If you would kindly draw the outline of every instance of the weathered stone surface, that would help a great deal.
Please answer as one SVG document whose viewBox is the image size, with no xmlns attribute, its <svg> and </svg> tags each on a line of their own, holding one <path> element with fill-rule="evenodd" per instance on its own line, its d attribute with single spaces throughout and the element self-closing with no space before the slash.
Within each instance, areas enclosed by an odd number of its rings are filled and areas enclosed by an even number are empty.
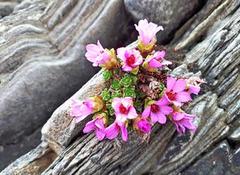
<svg viewBox="0 0 240 175">
<path fill-rule="evenodd" d="M 114 47 L 126 30 L 127 18 L 124 9 L 123 2 L 118 0 L 79 1 L 73 0 L 67 1 L 63 0 L 53 1 L 44 13 L 44 11 L 49 2 L 48 0 L 36 0 L 32 1 L 26 0 L 16 7 L 13 14 L 1 19 L 0 32 L 0 78 L 1 82 L 0 87 L 0 145 L 4 146 L 11 143 L 18 143 L 25 135 L 29 135 L 38 128 L 42 126 L 50 116 L 54 110 L 82 86 L 97 70 L 93 68 L 89 62 L 84 59 L 85 49 L 85 45 L 91 42 L 95 42 L 99 39 L 105 47 L 109 46 Z"/>
<path fill-rule="evenodd" d="M 194 14 L 200 7 L 200 1 L 196 0 L 182 0 L 178 1 L 174 0 L 140 0 L 142 1 L 136 0 L 124 0 L 125 6 L 127 10 L 132 16 L 135 20 L 136 22 L 140 20 L 141 19 L 145 19 L 145 18 L 158 24 L 163 26 L 164 28 L 164 32 L 160 32 L 159 37 L 158 35 L 159 42 L 165 41 L 171 39 L 173 36 L 173 34 L 176 30 L 182 24 Z"/>
<path fill-rule="evenodd" d="M 51 117 L 43 127 L 42 130 L 42 140 L 45 142 L 49 143 L 49 147 L 51 147 L 55 152 L 59 153 L 63 152 L 62 151 L 77 134 L 82 130 L 84 125 L 85 125 L 85 121 L 80 123 L 76 124 L 72 117 L 69 115 L 69 111 L 71 106 L 72 99 L 84 99 L 88 97 L 94 96 L 98 94 L 104 89 L 106 85 L 105 84 L 102 76 L 102 72 L 100 71 L 93 77 L 78 91 L 69 99 L 58 108 L 56 109 Z M 136 45 L 134 42 L 133 44 L 128 47 L 132 47 L 132 45 Z M 86 121 L 90 119 L 92 117 L 88 117 Z"/>
<path fill-rule="evenodd" d="M 206 25 L 205 33 L 202 37 L 200 43 L 197 36 L 189 36 L 175 42 L 178 47 L 182 49 L 186 49 L 186 57 L 183 64 L 175 73 L 184 72 L 188 70 L 195 72 L 200 72 L 207 82 L 202 89 L 201 95 L 195 99 L 187 108 L 186 111 L 197 115 L 198 130 L 193 134 L 182 136 L 176 135 L 174 129 L 171 124 L 161 127 L 155 127 L 149 143 L 144 142 L 131 132 L 130 137 L 130 141 L 124 144 L 117 139 L 114 141 L 105 140 L 100 142 L 95 138 L 93 134 L 83 135 L 79 132 L 85 121 L 77 125 L 73 123 L 68 113 L 69 109 L 69 101 L 67 102 L 57 110 L 43 129 L 43 143 L 50 146 L 50 149 L 55 151 L 58 155 L 54 162 L 50 164 L 43 174 L 132 174 L 178 174 L 183 172 L 206 156 L 216 155 L 215 150 L 221 150 L 217 159 L 219 163 L 232 161 L 228 167 L 232 174 L 239 171 L 239 149 L 238 145 L 230 150 L 230 146 L 215 149 L 213 148 L 227 138 L 230 133 L 234 130 L 233 122 L 238 119 L 240 108 L 238 101 L 239 93 L 239 54 L 240 56 L 239 45 L 240 38 L 239 31 L 239 26 L 240 2 L 232 0 L 227 0 L 220 3 L 210 14 L 211 18 L 206 20 L 208 24 L 217 23 L 210 26 Z M 83 89 L 76 93 L 76 97 L 88 92 L 90 96 L 92 91 L 96 93 L 99 91 L 92 88 L 91 84 L 98 83 L 97 88 L 101 83 L 103 89 L 104 85 L 99 80 L 100 75 L 96 75 Z M 206 21 L 204 20 L 198 24 L 196 28 L 203 27 Z M 217 20 L 212 16 L 217 15 L 221 16 L 221 20 Z M 216 171 L 221 172 L 221 167 L 216 167 Z M 221 11 L 222 7 L 228 7 L 226 11 Z M 227 154 L 231 155 L 229 159 L 223 156 Z M 56 121 L 58 116 L 61 121 Z M 224 145 L 229 145 L 225 141 Z"/>
<path fill-rule="evenodd" d="M 5 169 L 0 173 L 2 175 L 38 175 L 46 169 L 53 161 L 56 157 L 56 154 L 51 150 L 44 144 L 42 144 L 37 147 L 25 155 L 21 157 Z"/>
<path fill-rule="evenodd" d="M 238 129 L 237 127 L 229 137 L 229 139 L 231 139 L 233 141 L 240 142 L 240 127 L 238 127 Z"/>
<path fill-rule="evenodd" d="M 180 174 L 187 175 L 207 175 L 205 174 L 212 175 L 237 175 L 236 172 L 232 172 L 231 167 L 231 160 L 230 162 L 231 152 L 229 146 L 227 142 L 222 142 L 213 150 L 208 154 L 198 161 L 192 166 L 190 168 Z M 239 162 L 240 160 L 240 159 L 238 160 Z"/>
<path fill-rule="evenodd" d="M 232 154 L 230 158 L 231 165 L 231 169 L 232 173 L 238 175 L 240 171 L 240 147 L 238 147 Z"/>
<path fill-rule="evenodd" d="M 0 170 L 2 170 L 3 169 L 17 158 L 25 154 L 30 150 L 38 146 L 41 142 L 41 129 L 39 128 L 30 135 L 24 137 L 21 141 L 14 143 L 10 143 L 6 145 L 0 145 Z"/>
<path fill-rule="evenodd" d="M 8 15 L 13 12 L 13 11 L 15 7 L 18 3 L 15 1 L 5 1 L 1 2 L 0 0 L 0 18 Z"/>
</svg>

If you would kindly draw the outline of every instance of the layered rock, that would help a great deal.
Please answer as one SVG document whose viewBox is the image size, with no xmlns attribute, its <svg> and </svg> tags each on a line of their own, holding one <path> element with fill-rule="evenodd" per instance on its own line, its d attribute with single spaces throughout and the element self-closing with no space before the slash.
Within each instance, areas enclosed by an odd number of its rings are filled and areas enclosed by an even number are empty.
<svg viewBox="0 0 240 175">
<path fill-rule="evenodd" d="M 0 53 L 1 57 L 0 62 L 0 77 L 1 81 L 0 88 L 0 144 L 4 151 L 0 153 L 0 157 L 4 159 L 5 153 L 9 147 L 6 145 L 19 143 L 20 150 L 20 143 L 22 139 L 41 127 L 46 121 L 54 110 L 75 92 L 92 76 L 96 73 L 97 69 L 94 69 L 84 58 L 86 44 L 100 40 L 105 47 L 109 46 L 114 47 L 124 34 L 127 29 L 126 26 L 128 20 L 125 14 L 122 1 L 113 0 L 111 1 L 90 1 L 64 0 L 52 1 L 46 10 L 45 9 L 50 1 L 46 0 L 38 0 L 30 1 L 26 0 L 16 7 L 13 14 L 5 18 L 1 19 L 1 38 Z M 16 151 L 10 156 L 15 157 Z M 1 163 L 1 166 L 5 165 Z"/>
<path fill-rule="evenodd" d="M 164 35 L 159 34 L 158 37 L 158 41 L 160 42 L 164 42 L 168 41 L 172 39 L 175 31 L 194 14 L 196 13 L 196 10 L 200 9 L 202 5 L 199 0 L 183 0 L 179 1 L 173 0 L 140 0 L 142 1 L 136 0 L 124 0 L 125 6 L 127 10 L 135 20 L 136 22 L 142 19 L 147 19 L 150 21 L 157 23 L 158 25 L 162 25 L 164 28 Z"/>
<path fill-rule="evenodd" d="M 229 172 L 236 175 L 239 171 L 239 146 L 238 133 L 240 109 L 239 100 L 240 96 L 239 83 L 239 69 L 240 59 L 239 45 L 240 41 L 239 28 L 240 3 L 233 0 L 229 0 L 221 2 L 215 0 L 211 1 L 214 5 L 211 7 L 203 7 L 202 10 L 181 28 L 176 36 L 179 39 L 174 39 L 169 47 L 175 46 L 175 50 L 185 51 L 186 54 L 181 66 L 175 69 L 175 74 L 183 73 L 187 73 L 187 71 L 200 72 L 202 76 L 207 82 L 202 89 L 202 94 L 191 103 L 187 109 L 187 111 L 197 115 L 199 120 L 196 120 L 198 128 L 195 134 L 180 135 L 176 135 L 174 127 L 169 124 L 163 127 L 155 127 L 149 143 L 143 142 L 139 137 L 132 133 L 130 135 L 129 142 L 123 143 L 119 140 L 111 141 L 105 140 L 100 142 L 95 138 L 93 134 L 82 135 L 81 130 L 86 121 L 75 124 L 69 114 L 71 99 L 67 101 L 55 111 L 42 130 L 42 144 L 34 150 L 19 159 L 4 170 L 1 174 L 14 173 L 24 174 L 29 171 L 37 174 L 43 171 L 43 174 L 179 174 L 204 173 L 213 174 L 216 172 L 221 174 L 223 170 L 222 166 L 218 166 L 214 169 L 204 168 L 212 162 L 225 164 L 224 166 L 225 172 Z M 93 77 L 88 83 L 73 96 L 83 98 L 99 93 L 105 86 L 102 80 L 100 72 Z M 49 156 L 55 162 L 47 161 Z M 45 164 L 39 162 L 39 160 L 44 160 Z M 49 23 L 49 28 L 53 23 Z M 189 32 L 189 36 L 184 34 Z M 35 171 L 33 167 L 38 167 Z M 203 15 L 207 13 L 207 17 Z M 230 143 L 230 139 L 234 144 Z"/>
</svg>

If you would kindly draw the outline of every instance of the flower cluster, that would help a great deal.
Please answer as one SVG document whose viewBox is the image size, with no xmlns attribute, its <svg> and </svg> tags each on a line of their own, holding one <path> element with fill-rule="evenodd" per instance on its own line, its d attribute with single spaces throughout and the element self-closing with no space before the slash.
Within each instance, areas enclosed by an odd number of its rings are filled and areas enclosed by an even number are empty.
<svg viewBox="0 0 240 175">
<path fill-rule="evenodd" d="M 84 133 L 95 132 L 98 139 L 102 140 L 105 138 L 110 139 L 114 139 L 120 134 L 125 142 L 128 140 L 128 132 L 132 130 L 137 132 L 140 136 L 149 135 L 154 124 L 158 123 L 162 126 L 169 121 L 173 123 L 179 133 L 185 133 L 186 130 L 195 131 L 196 127 L 193 123 L 194 115 L 186 114 L 181 107 L 192 100 L 192 94 L 197 95 L 200 90 L 200 84 L 204 82 L 197 77 L 191 78 L 177 78 L 169 75 L 167 67 L 173 63 L 165 59 L 166 52 L 163 50 L 156 49 L 156 35 L 158 31 L 163 30 L 162 27 L 150 22 L 146 20 L 141 20 L 135 27 L 139 34 L 137 48 L 121 47 L 116 50 L 112 49 L 111 50 L 103 48 L 99 41 L 95 44 L 88 44 L 86 47 L 86 57 L 94 66 L 98 66 L 102 68 L 103 77 L 108 85 L 99 96 L 91 97 L 82 101 L 78 100 L 73 100 L 70 115 L 75 118 L 75 122 L 80 122 L 88 116 L 93 115 L 92 120 L 88 122 L 83 130 Z"/>
</svg>

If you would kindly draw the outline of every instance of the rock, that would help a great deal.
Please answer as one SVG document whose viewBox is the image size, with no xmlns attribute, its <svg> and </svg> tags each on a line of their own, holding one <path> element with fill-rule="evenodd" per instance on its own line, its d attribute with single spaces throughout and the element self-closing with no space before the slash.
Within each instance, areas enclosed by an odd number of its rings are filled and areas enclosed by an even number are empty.
<svg viewBox="0 0 240 175">
<path fill-rule="evenodd" d="M 238 147 L 233 153 L 231 157 L 231 169 L 234 174 L 238 175 L 240 171 L 240 147 Z"/>
<path fill-rule="evenodd" d="M 162 25 L 164 28 L 164 32 L 160 32 L 158 36 L 158 41 L 160 42 L 164 42 L 168 41 L 173 37 L 173 33 L 197 11 L 200 7 L 200 1 L 198 0 L 183 0 L 179 1 L 173 0 L 140 0 L 142 1 L 136 0 L 124 0 L 125 6 L 127 10 L 132 16 L 134 18 L 135 22 L 137 22 L 142 19 L 147 19 L 150 21 L 157 23 L 158 25 Z"/>
<path fill-rule="evenodd" d="M 197 115 L 199 119 L 195 121 L 198 126 L 197 132 L 183 136 L 177 135 L 173 126 L 169 123 L 164 126 L 155 126 L 148 144 L 144 142 L 131 132 L 129 142 L 123 143 L 117 139 L 113 141 L 106 140 L 99 142 L 93 134 L 81 134 L 81 129 L 86 121 L 81 122 L 76 125 L 69 115 L 70 99 L 56 110 L 42 130 L 43 138 L 43 144 L 49 149 L 57 154 L 57 158 L 44 169 L 43 174 L 121 174 L 179 174 L 186 171 L 194 165 L 197 165 L 201 159 L 209 157 L 212 161 L 216 155 L 218 163 L 223 164 L 227 173 L 231 173 L 239 172 L 235 165 L 239 165 L 239 145 L 230 145 L 226 140 L 231 132 L 231 126 L 239 112 L 238 97 L 239 45 L 240 38 L 239 35 L 239 15 L 240 9 L 239 2 L 232 0 L 225 0 L 211 12 L 210 16 L 221 15 L 222 19 L 210 27 L 206 25 L 207 34 L 202 36 L 202 40 L 193 45 L 185 52 L 186 56 L 183 62 L 187 66 L 183 65 L 174 72 L 176 73 L 188 71 L 199 72 L 207 82 L 203 87 L 202 95 L 198 96 L 187 108 L 186 111 Z M 83 98 L 90 95 L 98 93 L 104 86 L 99 73 L 73 96 Z M 63 18 L 61 14 L 48 16 L 48 29 L 62 31 L 53 27 L 57 21 Z M 221 174 L 223 170 L 221 166 L 215 165 L 214 171 Z M 21 165 L 18 160 L 5 169 L 7 170 L 15 164 L 15 168 Z M 208 167 L 209 173 L 202 169 L 198 171 L 207 174 L 214 172 Z M 187 42 L 190 38 L 184 38 L 184 40 L 177 41 L 179 44 Z M 57 46 L 62 49 L 61 43 L 56 39 Z M 206 20 L 197 26 L 204 26 Z M 25 162 L 25 166 L 31 165 L 31 162 Z M 214 18 L 210 18 L 211 23 L 215 23 Z M 50 33 L 51 37 L 55 38 L 58 36 Z M 222 11 L 223 7 L 228 7 L 226 11 Z M 234 164 L 230 163 L 234 158 Z M 52 13 L 50 8 L 48 13 Z M 235 166 L 235 171 L 231 166 Z M 50 20 L 51 17 L 56 20 Z"/>
<path fill-rule="evenodd" d="M 224 142 L 220 144 L 213 150 L 208 154 L 198 161 L 192 166 L 185 171 L 184 171 L 180 174 L 185 175 L 193 175 L 191 174 L 198 175 L 206 175 L 204 174 L 213 175 L 221 175 L 232 174 L 230 167 L 230 155 L 231 155 L 229 146 L 227 142 Z"/>
<path fill-rule="evenodd" d="M 30 135 L 26 136 L 19 142 L 13 143 L 6 145 L 0 145 L 0 162 L 1 162 L 0 166 L 0 170 L 4 169 L 7 165 L 9 165 L 12 161 L 21 156 L 29 152 L 29 150 L 30 150 L 38 146 L 41 142 L 41 132 L 40 128 L 39 128 Z"/>
<path fill-rule="evenodd" d="M 238 127 L 238 129 L 237 127 L 229 137 L 229 139 L 233 141 L 240 142 L 240 127 Z"/>
<path fill-rule="evenodd" d="M 86 81 L 99 70 L 94 68 L 85 58 L 85 45 L 89 43 L 95 42 L 99 39 L 104 47 L 115 47 L 127 29 L 127 18 L 122 1 L 115 0 L 93 1 L 85 1 L 87 2 L 72 0 L 68 1 L 62 0 L 51 1 L 51 5 L 48 6 L 49 0 L 25 0 L 15 8 L 15 11 L 11 15 L 1 19 L 0 32 L 0 115 L 0 145 L 4 147 L 4 151 L 9 148 L 4 146 L 13 143 L 20 143 L 25 136 L 30 134 L 43 125 L 55 109 L 78 90 Z M 46 6 L 49 7 L 45 10 Z"/>
<path fill-rule="evenodd" d="M 0 17 L 3 17 L 8 15 L 13 12 L 13 10 L 17 4 L 17 2 L 13 2 L 9 1 L 11 2 L 0 2 Z"/>
<path fill-rule="evenodd" d="M 56 154 L 52 151 L 45 145 L 43 144 L 41 144 L 35 148 L 25 155 L 21 157 L 16 161 L 9 166 L 0 173 L 2 175 L 27 175 L 25 174 L 38 175 L 42 173 L 48 166 L 50 164 L 51 164 L 56 157 Z"/>
<path fill-rule="evenodd" d="M 67 147 L 69 143 L 75 136 L 79 134 L 79 131 L 81 131 L 85 125 L 86 121 L 87 121 L 91 118 L 90 116 L 83 122 L 76 124 L 72 117 L 69 115 L 69 111 L 71 106 L 72 99 L 76 98 L 77 99 L 84 99 L 88 97 L 94 96 L 98 94 L 105 88 L 105 84 L 102 76 L 102 72 L 100 71 L 93 77 L 78 91 L 69 99 L 59 107 L 55 110 L 53 114 L 44 126 L 43 125 L 42 132 L 42 139 L 43 141 L 48 143 L 51 148 L 57 153 L 59 154 Z M 137 43 L 133 43 L 134 46 Z M 132 48 L 132 45 L 128 46 Z"/>
<path fill-rule="evenodd" d="M 211 151 L 204 156 L 190 167 L 181 173 L 183 175 L 193 175 L 191 174 L 198 175 L 206 175 L 204 174 L 213 175 L 238 175 L 240 171 L 240 148 L 233 150 L 232 151 L 227 141 L 223 141 L 223 142 L 219 144 Z"/>
</svg>

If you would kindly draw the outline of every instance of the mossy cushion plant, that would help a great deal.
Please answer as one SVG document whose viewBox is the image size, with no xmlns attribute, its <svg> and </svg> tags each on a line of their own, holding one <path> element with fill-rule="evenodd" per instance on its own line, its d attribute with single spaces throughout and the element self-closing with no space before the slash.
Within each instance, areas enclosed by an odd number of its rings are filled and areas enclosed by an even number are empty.
<svg viewBox="0 0 240 175">
<path fill-rule="evenodd" d="M 173 77 L 169 75 L 170 68 L 166 69 L 168 65 L 173 64 L 165 59 L 166 52 L 163 50 L 155 50 L 157 41 L 156 37 L 156 33 L 164 29 L 160 26 L 146 20 L 141 20 L 135 27 L 139 34 L 137 48 L 120 47 L 116 50 L 103 48 L 99 41 L 95 44 L 88 44 L 86 47 L 86 57 L 94 66 L 98 66 L 103 69 L 102 76 L 107 83 L 108 87 L 103 90 L 99 96 L 91 97 L 82 101 L 73 98 L 70 115 L 74 118 L 76 122 L 80 122 L 88 116 L 93 115 L 92 120 L 87 123 L 83 130 L 84 133 L 95 132 L 98 139 L 103 140 L 104 138 L 113 139 L 117 137 L 120 133 L 124 141 L 128 141 L 128 131 L 132 130 L 137 132 L 140 136 L 149 135 L 154 124 L 164 125 L 169 121 L 173 123 L 179 133 L 185 133 L 186 130 L 195 131 L 196 127 L 193 123 L 194 115 L 188 114 L 183 111 L 182 106 L 192 100 L 191 94 L 197 95 L 200 90 L 200 84 L 204 82 L 197 77 L 187 78 L 183 78 Z"/>
</svg>

